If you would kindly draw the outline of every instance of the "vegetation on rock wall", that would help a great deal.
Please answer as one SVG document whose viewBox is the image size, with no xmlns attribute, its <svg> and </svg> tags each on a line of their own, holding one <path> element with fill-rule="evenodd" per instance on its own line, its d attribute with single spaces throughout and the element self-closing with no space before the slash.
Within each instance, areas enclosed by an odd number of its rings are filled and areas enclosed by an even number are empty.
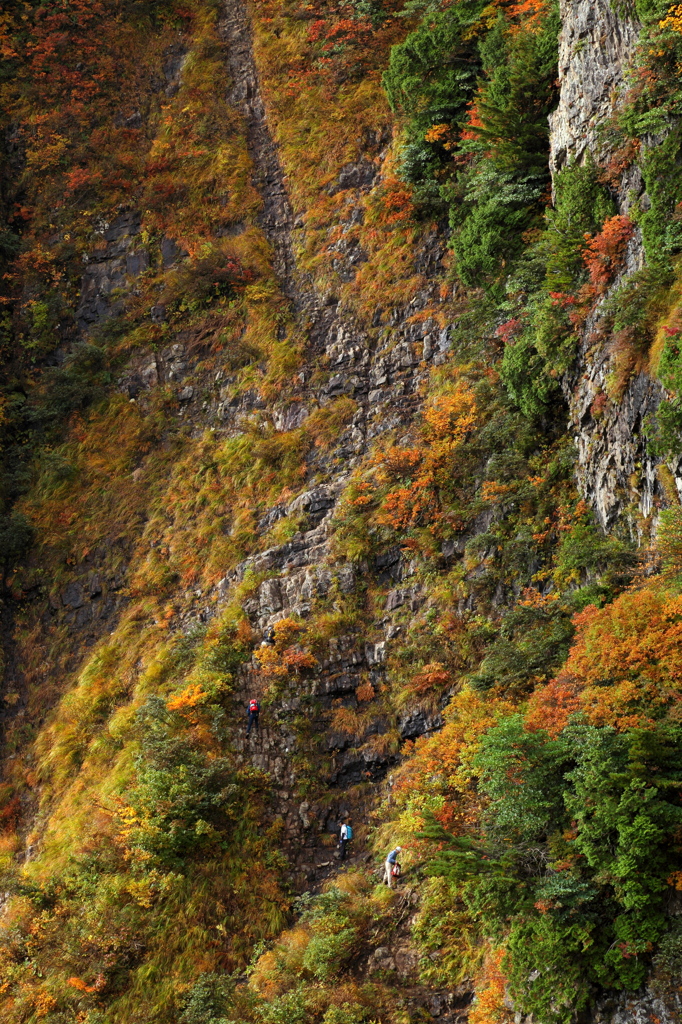
<svg viewBox="0 0 682 1024">
<path fill-rule="evenodd" d="M 610 161 L 586 158 L 550 178 L 548 115 L 557 104 L 559 10 L 554 0 L 323 0 L 263 0 L 250 11 L 260 87 L 292 209 L 293 278 L 280 281 L 263 211 L 272 184 L 258 179 L 253 139 L 229 83 L 225 5 L 214 0 L 12 0 L 0 15 L 2 130 L 0 265 L 0 543 L 5 661 L 2 716 L 0 1016 L 10 1024 L 401 1024 L 426 1019 L 427 994 L 459 993 L 471 1024 L 505 1024 L 519 1011 L 544 1024 L 567 1024 L 606 993 L 676 985 L 682 961 L 674 911 L 681 886 L 680 588 L 682 528 L 674 485 L 652 552 L 638 552 L 626 527 L 605 535 L 576 489 L 564 394 L 573 386 L 586 324 L 598 321 L 618 357 L 591 417 L 617 406 L 636 372 L 657 373 L 666 395 L 646 428 L 661 459 L 680 454 L 682 376 L 679 201 L 681 7 L 637 0 L 642 35 L 624 98 L 606 125 Z M 405 887 L 394 895 L 359 855 L 310 893 L 295 892 L 296 843 L 309 831 L 325 850 L 324 818 L 340 792 L 364 811 L 354 842 L 378 862 L 396 842 L 404 846 Z M 331 367 L 341 315 L 360 356 L 397 357 L 397 326 L 416 330 L 408 362 L 416 390 L 399 381 L 380 429 L 361 418 L 378 393 L 347 385 L 356 369 Z M 257 693 L 275 732 L 268 770 L 242 737 L 245 687 Z M 647 191 L 622 211 L 621 174 L 637 162 Z M 282 599 L 289 572 L 311 565 L 299 603 Z M 352 650 L 362 668 L 336 691 L 339 651 Z M 346 787 L 337 751 L 359 750 Z M 622 274 L 641 237 L 645 267 Z M 296 561 L 311 534 L 320 563 Z"/>
</svg>

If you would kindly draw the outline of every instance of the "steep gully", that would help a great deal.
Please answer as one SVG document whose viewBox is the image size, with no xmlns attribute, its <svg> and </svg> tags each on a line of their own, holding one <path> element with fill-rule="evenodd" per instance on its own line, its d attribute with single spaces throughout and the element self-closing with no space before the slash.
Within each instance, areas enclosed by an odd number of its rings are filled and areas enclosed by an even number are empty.
<svg viewBox="0 0 682 1024">
<path fill-rule="evenodd" d="M 367 347 L 352 322 L 345 322 L 334 305 L 326 305 L 298 273 L 291 240 L 294 218 L 277 150 L 268 125 L 256 67 L 246 6 L 238 0 L 228 0 L 221 30 L 226 42 L 232 85 L 230 100 L 244 116 L 255 184 L 264 202 L 260 223 L 273 251 L 273 265 L 282 289 L 299 317 L 307 316 L 311 348 L 336 357 L 339 378 L 352 369 L 351 392 L 362 401 L 355 426 L 353 452 L 356 458 L 366 451 L 369 438 L 382 430 L 378 423 L 372 428 L 372 407 L 378 395 L 370 396 L 375 359 L 367 360 Z M 339 818 L 350 812 L 360 837 L 372 805 L 380 794 L 381 783 L 394 758 L 353 752 L 346 738 L 327 735 L 327 750 L 339 746 L 334 773 L 328 781 L 329 798 L 296 802 L 297 779 L 289 756 L 300 741 L 288 727 L 287 714 L 300 710 L 304 693 L 289 693 L 277 713 L 264 716 L 260 736 L 237 740 L 242 756 L 269 772 L 278 787 L 273 815 L 284 815 L 286 824 L 284 846 L 296 871 L 293 881 L 300 888 L 316 888 L 336 867 L 330 852 Z M 306 612 L 306 599 L 324 592 L 331 580 L 325 529 L 346 476 L 341 472 L 327 485 L 297 499 L 298 507 L 306 511 L 312 528 L 294 543 L 249 560 L 252 564 L 285 570 L 281 576 L 265 581 L 249 610 L 252 619 L 263 630 L 286 611 Z M 465 1020 L 472 994 L 466 985 L 453 990 L 433 990 L 417 984 L 417 958 L 410 945 L 410 926 L 419 895 L 407 885 L 397 902 L 392 934 L 374 937 L 378 945 L 366 963 L 356 965 L 360 973 L 395 972 L 400 977 L 408 1010 L 451 1024 Z M 376 685 L 382 679 L 385 642 L 359 645 L 354 637 L 345 637 L 337 641 L 338 656 L 321 665 L 309 693 L 327 710 L 333 698 L 349 698 L 366 672 Z M 408 375 L 401 389 L 409 401 L 398 402 L 400 421 L 407 423 L 414 414 L 418 375 L 412 345 L 408 344 L 394 369 Z M 403 735 L 422 734 L 440 725 L 438 716 L 430 718 L 419 712 L 401 723 Z M 397 551 L 376 567 L 389 579 L 399 583 L 409 572 Z M 242 674 L 236 714 L 260 685 L 252 664 Z M 409 588 L 392 592 L 394 611 L 407 600 L 419 606 L 419 595 Z M 351 590 L 356 582 L 354 570 L 347 565 L 336 578 L 342 590 Z M 350 855 L 349 865 L 372 861 L 359 843 Z M 369 794 L 349 795 L 346 786 L 369 780 Z M 222 584 L 223 592 L 247 569 L 243 565 Z M 442 337 L 431 353 L 441 361 L 447 339 Z M 328 734 L 327 723 L 311 721 L 312 730 Z M 404 315 L 396 311 L 394 326 L 400 329 Z M 370 730 L 382 731 L 386 724 L 377 721 Z M 360 362 L 367 381 L 357 377 Z"/>
<path fill-rule="evenodd" d="M 450 342 L 446 332 L 434 330 L 434 324 L 408 324 L 408 316 L 433 296 L 429 285 L 408 310 L 394 310 L 390 340 L 373 350 L 366 335 L 348 318 L 341 315 L 336 302 L 322 299 L 297 270 L 291 241 L 295 221 L 276 147 L 269 128 L 254 58 L 247 8 L 237 0 L 229 0 L 220 28 L 227 47 L 231 86 L 230 99 L 244 117 L 256 185 L 264 201 L 260 224 L 272 248 L 275 273 L 297 316 L 308 323 L 309 360 L 327 359 L 334 372 L 326 385 L 315 391 L 306 388 L 307 370 L 303 368 L 300 401 L 292 408 L 273 411 L 277 429 L 291 429 L 312 405 L 323 405 L 341 394 L 348 394 L 358 403 L 358 411 L 334 454 L 335 464 L 310 467 L 328 480 L 297 498 L 289 509 L 274 508 L 269 515 L 305 513 L 309 526 L 285 545 L 249 559 L 217 585 L 218 603 L 248 570 L 274 572 L 245 607 L 256 629 L 264 630 L 288 613 L 309 614 L 311 601 L 326 594 L 334 583 L 344 592 L 351 592 L 359 582 L 353 566 L 332 567 L 328 542 L 328 526 L 349 468 L 367 452 L 370 441 L 385 430 L 411 422 L 418 404 L 418 389 L 427 374 L 418 355 L 440 363 Z M 293 716 L 310 706 L 310 700 L 327 712 L 335 698 L 352 702 L 364 675 L 378 685 L 384 673 L 385 641 L 392 629 L 390 615 L 373 625 L 382 637 L 375 643 L 359 643 L 355 636 L 338 637 L 329 661 L 319 667 L 312 684 L 302 683 L 265 716 L 259 740 L 238 740 L 242 753 L 276 779 L 277 804 L 272 813 L 285 813 L 287 853 L 295 868 L 298 887 L 317 885 L 335 865 L 329 853 L 338 820 L 343 813 L 353 813 L 357 823 L 366 821 L 369 808 L 378 795 L 374 786 L 369 796 L 349 797 L 346 788 L 361 782 L 381 782 L 396 757 L 353 745 L 348 738 L 329 734 L 328 720 L 310 721 L 312 733 L 323 740 L 334 764 L 326 797 L 298 802 L 290 756 L 297 742 L 289 724 Z M 387 554 L 375 569 L 385 582 L 399 584 L 410 575 L 398 551 Z M 417 713 L 401 722 L 402 735 L 412 737 L 436 727 L 438 719 Z M 235 713 L 239 714 L 249 695 L 260 685 L 252 665 L 242 673 L 242 687 Z M 419 606 L 419 595 L 409 586 L 395 589 L 388 605 L 396 610 L 407 601 Z M 369 726 L 368 735 L 385 732 L 389 723 L 381 719 Z M 431 254 L 431 264 L 438 264 L 438 252 Z M 439 251 L 440 238 L 430 242 Z"/>
</svg>

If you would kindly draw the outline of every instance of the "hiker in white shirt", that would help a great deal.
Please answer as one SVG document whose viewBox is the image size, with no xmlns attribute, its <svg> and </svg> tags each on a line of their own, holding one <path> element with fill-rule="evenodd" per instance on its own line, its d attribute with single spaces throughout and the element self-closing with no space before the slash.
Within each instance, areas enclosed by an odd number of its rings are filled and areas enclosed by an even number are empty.
<svg viewBox="0 0 682 1024">
<path fill-rule="evenodd" d="M 342 862 L 345 860 L 347 844 L 352 840 L 353 833 L 349 818 L 341 824 L 340 830 L 339 847 L 340 854 L 339 858 Z"/>
</svg>

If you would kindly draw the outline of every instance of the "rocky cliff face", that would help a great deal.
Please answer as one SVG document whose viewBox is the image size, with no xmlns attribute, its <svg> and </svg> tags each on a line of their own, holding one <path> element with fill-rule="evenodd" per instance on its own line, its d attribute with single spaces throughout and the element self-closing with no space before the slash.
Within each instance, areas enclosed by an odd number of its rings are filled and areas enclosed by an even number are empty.
<svg viewBox="0 0 682 1024">
<path fill-rule="evenodd" d="M 219 363 L 208 370 L 187 332 L 172 333 L 161 348 L 136 352 L 118 379 L 119 390 L 143 415 L 165 389 L 175 404 L 173 429 L 184 428 L 197 438 L 209 429 L 217 440 L 241 436 L 254 422 L 282 436 L 304 426 L 309 416 L 345 396 L 355 410 L 331 447 L 312 452 L 304 469 L 311 488 L 262 512 L 256 528 L 263 537 L 277 524 L 296 523 L 291 539 L 247 558 L 208 588 L 194 587 L 183 593 L 170 627 L 176 635 L 207 627 L 232 601 L 245 579 L 262 580 L 242 605 L 257 636 L 267 636 L 278 621 L 294 616 L 306 620 L 315 607 L 363 590 L 363 574 L 369 574 L 388 590 L 386 608 L 364 622 L 362 630 L 332 639 L 327 656 L 307 683 L 294 678 L 290 690 L 262 716 L 260 735 L 246 739 L 241 726 L 249 696 L 262 693 L 263 683 L 256 660 L 241 670 L 231 710 L 238 725 L 234 745 L 240 759 L 265 770 L 273 781 L 271 818 L 285 822 L 284 846 L 292 866 L 292 880 L 299 891 L 319 884 L 335 865 L 333 846 L 341 815 L 352 814 L 363 834 L 388 772 L 398 759 L 396 741 L 426 735 L 443 723 L 438 710 L 406 706 L 398 718 L 379 712 L 356 737 L 328 731 L 329 716 L 335 703 L 357 708 L 356 689 L 368 681 L 377 692 L 384 687 L 386 644 L 402 630 L 394 621 L 408 609 L 416 613 L 424 601 L 408 561 L 397 547 L 378 557 L 375 565 L 340 563 L 332 551 L 337 503 L 352 473 L 383 436 L 406 430 L 417 416 L 431 368 L 444 364 L 450 349 L 450 330 L 424 311 L 445 308 L 439 281 L 446 241 L 434 230 L 420 244 L 414 260 L 423 270 L 421 287 L 406 306 L 389 310 L 386 328 L 371 335 L 333 295 L 321 295 L 311 278 L 299 269 L 294 254 L 295 219 L 277 147 L 271 133 L 253 51 L 252 28 L 247 7 L 238 0 L 229 0 L 218 28 L 225 45 L 230 104 L 242 118 L 251 168 L 251 181 L 262 206 L 257 220 L 271 251 L 275 278 L 293 313 L 295 326 L 306 338 L 305 356 L 284 402 L 266 401 L 256 388 L 234 394 L 235 375 Z M 133 560 L 130 546 L 122 548 L 114 570 L 109 549 L 90 550 L 51 597 L 40 618 L 48 629 L 70 629 L 73 650 L 115 630 L 130 601 L 128 563 L 153 552 L 143 534 Z M 141 236 L 141 214 L 126 209 L 110 222 L 97 226 L 101 241 L 85 261 L 77 318 L 85 338 L 121 314 L 135 295 L 138 276 L 149 269 L 152 257 Z M 343 165 L 328 191 L 343 194 L 346 207 L 353 211 L 370 189 L 382 185 L 377 169 L 386 156 L 388 138 L 369 138 L 365 158 Z M 310 742 L 326 764 L 323 789 L 304 799 L 292 756 L 302 740 L 290 723 L 306 717 Z M 169 237 L 163 237 L 157 258 L 162 269 L 172 271 L 187 254 Z M 357 253 L 340 247 L 339 264 L 351 281 Z M 163 328 L 167 310 L 161 301 L 147 311 L 151 322 Z M 165 90 L 177 90 L 182 74 L 182 60 L 174 62 Z M 131 475 L 143 487 L 148 471 L 143 462 Z M 15 689 L 24 685 L 20 676 L 5 683 Z M 14 709 L 14 717 L 24 715 L 24 699 Z M 393 743 L 376 742 L 390 732 Z"/>
<path fill-rule="evenodd" d="M 82 816 L 86 800 L 129 743 L 140 747 L 131 709 L 152 695 L 183 708 L 195 735 L 220 739 L 240 771 L 263 787 L 264 812 L 257 832 L 287 859 L 277 869 L 292 892 L 317 891 L 337 870 L 336 837 L 340 819 L 350 815 L 357 833 L 350 864 L 367 872 L 374 861 L 370 840 L 380 803 L 391 809 L 393 774 L 412 742 L 438 733 L 450 698 L 485 657 L 492 636 L 505 656 L 478 684 L 494 693 L 520 659 L 524 628 L 506 622 L 540 608 L 544 645 L 565 646 L 568 629 L 551 634 L 555 578 L 532 546 L 571 528 L 554 512 L 534 523 L 529 486 L 542 487 L 544 449 L 538 439 L 480 444 L 467 485 L 448 516 L 438 504 L 432 536 L 404 543 L 385 532 L 357 558 L 340 544 L 352 485 L 358 509 L 393 448 L 417 466 L 422 435 L 415 433 L 433 382 L 467 358 L 467 305 L 451 277 L 445 225 L 416 220 L 407 249 L 378 249 L 372 203 L 385 202 L 390 226 L 412 206 L 395 174 L 396 152 L 386 119 L 348 129 L 314 189 L 319 210 L 289 174 L 286 128 L 265 41 L 254 47 L 255 11 L 239 0 L 225 0 L 210 44 L 219 52 L 231 127 L 241 146 L 231 156 L 247 201 L 216 227 L 211 242 L 245 247 L 221 251 L 221 260 L 253 262 L 244 278 L 255 293 L 236 328 L 238 291 L 197 327 L 190 299 L 183 307 L 189 325 L 178 322 L 178 279 L 187 265 L 198 277 L 205 238 L 193 246 L 164 224 L 149 232 L 145 202 L 120 204 L 114 215 L 95 224 L 82 263 L 75 319 L 83 341 L 107 337 L 134 310 L 135 339 L 115 365 L 116 417 L 86 431 L 77 408 L 68 424 L 73 463 L 50 462 L 27 506 L 39 523 L 92 526 L 100 493 L 112 508 L 110 521 L 91 530 L 97 541 L 63 543 L 58 528 L 44 547 L 47 570 L 29 556 L 13 623 L 8 621 L 3 723 L 11 748 L 6 775 L 29 778 L 21 798 L 27 820 L 11 856 L 39 878 L 74 805 Z M 645 265 L 641 233 L 634 230 L 621 270 L 581 328 L 577 358 L 561 382 L 577 457 L 575 479 L 604 532 L 649 541 L 667 496 L 643 429 L 665 393 L 646 366 L 636 366 L 618 395 L 612 385 L 619 358 L 607 301 Z M 608 1 L 561 0 L 560 101 L 550 120 L 550 168 L 555 177 L 572 164 L 593 161 L 610 179 L 621 215 L 648 204 L 640 169 L 630 162 L 614 185 L 608 122 L 622 100 L 641 27 Z M 352 982 L 395 983 L 409 1020 L 465 1021 L 473 998 L 473 983 L 426 986 L 444 952 L 418 953 L 411 933 L 418 926 L 419 890 L 408 888 L 396 904 L 389 937 L 363 931 Z M 196 692 L 170 690 L 184 679 L 183 652 L 214 638 L 236 608 L 250 653 L 229 666 L 229 690 L 219 690 L 220 715 L 209 728 L 192 717 Z M 648 990 L 599 1003 L 586 1019 L 597 1024 L 677 1020 L 680 996 Z M 143 941 L 129 946 L 101 943 L 111 966 L 74 988 L 96 1001 L 144 958 Z M 132 771 L 128 752 L 112 808 L 82 830 L 87 857 L 104 835 L 119 855 L 129 833 L 116 816 Z M 155 93 L 171 101 L 197 62 L 182 41 L 166 48 Z M 309 644 L 288 647 L 289 664 L 267 676 L 260 655 L 276 648 L 276 627 L 292 621 Z M 231 960 L 215 937 L 201 940 L 202 971 L 244 968 L 244 949 Z M 551 677 L 530 639 L 519 701 Z M 70 506 L 56 504 L 81 470 L 75 443 L 88 445 L 94 467 Z M 244 441 L 258 470 L 233 475 L 225 450 Z M 245 735 L 245 706 L 251 696 L 266 697 L 259 732 Z M 111 497 L 107 479 L 118 443 L 117 421 L 127 449 L 115 473 L 126 483 Z M 511 563 L 494 573 L 504 524 L 511 523 Z M 366 297 L 386 262 L 400 288 Z M 504 1018 L 525 1021 L 492 971 Z M 302 5 L 285 14 L 306 32 L 315 12 Z M 396 677 L 416 675 L 428 677 L 408 693 L 392 691 Z M 264 17 L 259 30 L 276 47 L 279 29 L 276 15 Z M 595 582 L 578 557 L 569 588 Z M 153 167 L 170 162 L 159 126 Z M 213 215 L 230 190 L 222 187 L 205 202 Z M 147 912 L 159 895 L 139 894 L 129 897 Z M 299 462 L 294 473 L 284 471 L 289 441 Z M 420 630 L 429 637 L 423 651 L 405 640 Z M 525 491 L 508 483 L 518 461 Z M 219 552 L 206 570 L 208 534 Z M 235 514 L 234 491 L 241 486 L 248 496 Z M 498 355 L 500 327 L 484 342 Z M 499 384 L 497 370 L 484 365 L 479 375 Z M 35 750 L 23 736 L 44 727 Z M 283 484 L 258 491 L 262 478 L 280 479 Z M 452 657 L 465 623 L 472 633 Z M 158 189 L 164 200 L 175 193 L 166 179 Z M 342 70 L 334 87 L 351 89 Z M 273 384 L 270 364 L 284 365 Z M 353 110 L 365 118 L 362 93 Z M 266 303 L 276 310 L 264 328 Z M 101 429 L 109 449 L 97 448 Z"/>
<path fill-rule="evenodd" d="M 584 325 L 576 366 L 562 384 L 570 407 L 571 425 L 578 453 L 577 474 L 580 489 L 595 509 L 602 527 L 607 530 L 626 525 L 640 541 L 650 536 L 658 510 L 667 500 L 656 473 L 657 460 L 648 452 L 644 423 L 654 414 L 663 395 L 662 386 L 643 369 L 631 374 L 623 392 L 612 396 L 617 344 L 603 312 L 609 300 L 645 263 L 641 235 L 638 229 L 629 243 L 624 268 Z M 616 157 L 608 128 L 609 120 L 622 104 L 628 88 L 628 77 L 641 27 L 635 20 L 606 0 L 597 3 L 561 2 L 560 67 L 560 97 L 557 109 L 550 117 L 550 165 L 554 176 L 565 167 L 590 161 L 605 171 Z M 620 174 L 616 186 L 618 212 L 627 216 L 636 202 L 646 209 L 648 201 L 639 167 L 631 162 Z"/>
</svg>

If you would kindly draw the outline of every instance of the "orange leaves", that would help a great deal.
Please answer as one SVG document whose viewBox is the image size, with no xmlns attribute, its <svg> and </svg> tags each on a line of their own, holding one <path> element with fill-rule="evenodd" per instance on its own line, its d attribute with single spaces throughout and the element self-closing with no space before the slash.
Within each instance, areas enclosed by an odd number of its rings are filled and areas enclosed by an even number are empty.
<svg viewBox="0 0 682 1024">
<path fill-rule="evenodd" d="M 444 143 L 447 141 L 450 130 L 450 125 L 446 123 L 434 125 L 425 133 L 424 140 L 427 142 L 434 143 Z"/>
<path fill-rule="evenodd" d="M 106 977 L 100 973 L 97 976 L 93 985 L 88 985 L 81 979 L 75 976 L 68 979 L 68 984 L 72 987 L 84 993 L 91 994 L 101 991 L 106 985 Z"/>
<path fill-rule="evenodd" d="M 483 129 L 484 125 L 478 106 L 478 99 L 473 99 L 468 105 L 468 113 L 465 126 L 461 133 L 461 140 L 476 140 L 479 136 L 479 129 Z"/>
<path fill-rule="evenodd" d="M 41 1019 L 49 1015 L 57 1006 L 57 1000 L 46 989 L 41 988 L 35 996 L 33 1001 L 35 1017 Z"/>
<path fill-rule="evenodd" d="M 427 477 L 421 478 L 416 482 L 392 491 L 385 498 L 381 509 L 376 518 L 379 523 L 398 531 L 404 531 L 428 521 L 435 522 L 441 518 L 439 503 L 430 488 L 430 481 Z"/>
<path fill-rule="evenodd" d="M 0 809 L 0 833 L 12 832 L 16 829 L 21 818 L 22 808 L 19 796 L 14 795 Z"/>
<path fill-rule="evenodd" d="M 677 720 L 682 714 L 682 598 L 663 591 L 648 589 L 623 593 L 614 603 L 600 610 L 591 605 L 574 618 L 578 632 L 562 674 L 533 696 L 529 705 L 528 726 L 532 729 L 545 729 L 553 736 L 562 730 L 572 712 L 581 711 L 597 726 L 610 725 L 622 730 L 646 725 L 654 720 L 669 716 Z"/>
<path fill-rule="evenodd" d="M 451 477 L 456 454 L 476 423 L 476 402 L 471 388 L 464 381 L 457 381 L 451 391 L 436 396 L 425 408 L 421 430 L 421 445 L 417 447 L 394 446 L 374 460 L 378 468 L 377 480 L 388 488 L 377 516 L 378 523 L 402 531 L 429 523 L 434 524 L 442 520 L 440 493 Z"/>
<path fill-rule="evenodd" d="M 340 733 L 346 736 L 351 736 L 355 737 L 361 735 L 366 725 L 365 718 L 356 711 L 342 705 L 340 705 L 334 708 L 330 724 L 333 731 Z"/>
<path fill-rule="evenodd" d="M 409 690 L 417 696 L 422 696 L 434 690 L 440 690 L 448 686 L 453 681 L 450 672 L 440 662 L 434 662 L 427 665 L 413 677 L 409 685 Z"/>
<path fill-rule="evenodd" d="M 410 475 L 411 471 L 418 467 L 422 458 L 422 451 L 417 448 L 405 448 L 393 447 L 388 450 L 383 457 L 383 466 L 387 472 L 397 477 Z"/>
<path fill-rule="evenodd" d="M 208 696 L 199 683 L 191 683 L 179 694 L 167 700 L 167 710 L 183 713 L 196 707 L 204 702 Z"/>
<path fill-rule="evenodd" d="M 506 1004 L 507 978 L 503 969 L 503 964 L 506 953 L 502 947 L 488 952 L 485 959 L 482 974 L 477 980 L 476 993 L 476 999 L 469 1013 L 468 1019 L 470 1024 L 511 1024 L 513 1017 Z"/>
<path fill-rule="evenodd" d="M 613 278 L 623 262 L 628 244 L 634 232 L 634 225 L 629 217 L 617 215 L 606 220 L 600 233 L 594 236 L 585 235 L 585 245 L 583 251 L 583 258 L 589 272 L 591 284 L 596 288 L 598 294 L 602 293 Z"/>
<path fill-rule="evenodd" d="M 392 175 L 386 177 L 381 190 L 380 199 L 385 212 L 383 220 L 385 226 L 393 226 L 411 221 L 414 215 L 414 204 L 412 198 L 412 194 L 403 181 L 396 176 Z"/>
<path fill-rule="evenodd" d="M 581 706 L 578 683 L 572 676 L 562 675 L 532 695 L 529 704 L 529 709 L 526 718 L 526 727 L 531 731 L 545 730 L 553 739 L 567 726 L 569 716 L 579 710 Z"/>
<path fill-rule="evenodd" d="M 367 702 L 373 700 L 375 695 L 374 687 L 371 682 L 367 681 L 361 684 L 357 687 L 355 692 L 357 700 L 360 702 Z"/>
<path fill-rule="evenodd" d="M 482 695 L 465 686 L 452 700 L 445 713 L 447 721 L 442 730 L 427 738 L 417 740 L 413 754 L 400 770 L 396 782 L 396 792 L 413 793 L 417 788 L 425 793 L 439 792 L 447 796 L 470 800 L 474 799 L 470 784 L 473 771 L 472 763 L 483 735 L 504 716 L 514 712 L 514 704 L 510 700 L 490 693 Z"/>
<path fill-rule="evenodd" d="M 496 481 L 485 481 L 482 486 L 481 491 L 481 496 L 482 500 L 488 503 L 494 504 L 514 490 L 514 486 L 507 484 L 503 484 Z"/>
<path fill-rule="evenodd" d="M 270 646 L 264 646 L 255 652 L 255 656 L 265 677 L 276 678 L 284 678 L 292 671 L 297 673 L 304 669 L 314 668 L 317 664 L 315 657 L 307 650 L 295 642 L 306 628 L 300 623 L 288 617 L 277 622 L 274 627 L 274 644 Z"/>
<path fill-rule="evenodd" d="M 603 683 L 624 674 L 637 675 L 645 671 L 650 679 L 659 682 L 682 683 L 682 597 L 647 589 L 623 594 L 612 604 L 600 610 L 590 606 L 574 618 L 579 635 L 567 662 L 567 668 L 590 684 Z"/>
<path fill-rule="evenodd" d="M 547 0 L 517 0 L 517 2 L 512 3 L 508 10 L 508 17 L 523 20 L 526 28 L 533 25 L 533 23 L 544 17 L 548 11 L 548 5 Z"/>
<path fill-rule="evenodd" d="M 427 132 L 424 137 L 425 142 L 439 144 L 448 152 L 454 149 L 457 143 L 457 139 L 451 125 L 445 123 L 433 125 Z"/>
</svg>

